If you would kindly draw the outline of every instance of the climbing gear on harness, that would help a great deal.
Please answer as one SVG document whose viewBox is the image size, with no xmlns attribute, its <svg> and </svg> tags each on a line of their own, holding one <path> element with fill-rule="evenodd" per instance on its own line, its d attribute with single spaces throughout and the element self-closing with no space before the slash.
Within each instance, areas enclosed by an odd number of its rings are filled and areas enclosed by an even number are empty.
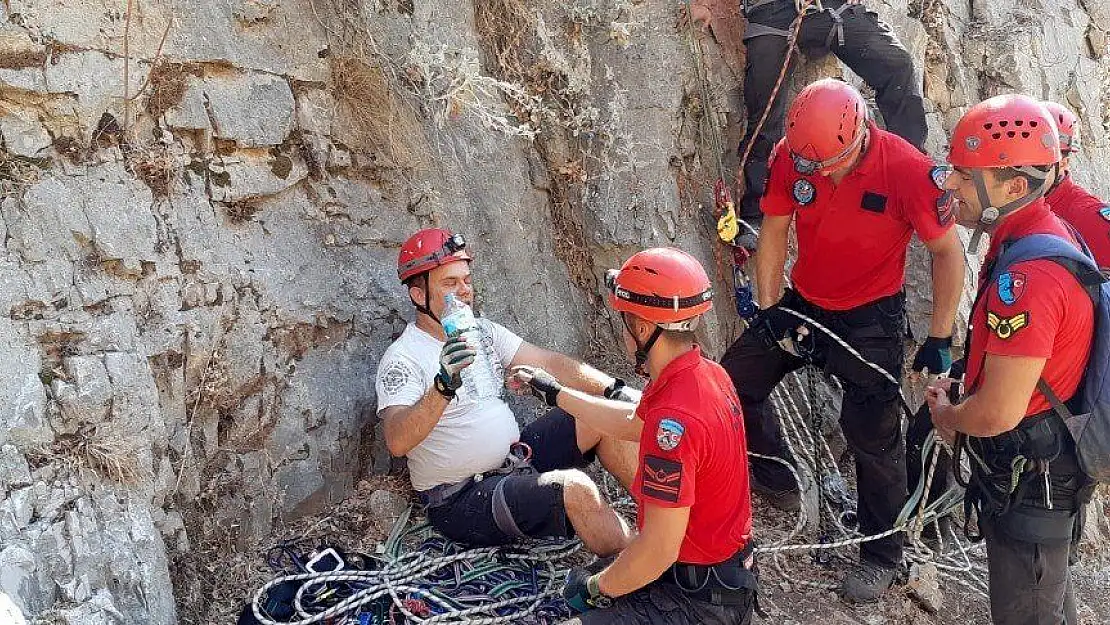
<svg viewBox="0 0 1110 625">
<path fill-rule="evenodd" d="M 515 442 L 510 447 L 510 452 L 501 467 L 493 470 L 478 474 L 459 482 L 451 484 L 443 484 L 424 491 L 416 491 L 417 499 L 427 508 L 434 508 L 447 504 L 458 494 L 476 482 L 480 482 L 487 477 L 517 473 L 529 473 L 535 470 L 531 465 L 532 449 L 526 442 Z"/>
<path fill-rule="evenodd" d="M 1083 472 L 1093 480 L 1102 483 L 1110 483 L 1110 280 L 1102 274 L 1088 249 L 1080 250 L 1068 241 L 1052 235 L 1041 234 L 1023 237 L 1004 247 L 990 274 L 990 285 L 1014 263 L 1041 258 L 1051 260 L 1064 268 L 1075 277 L 1091 297 L 1094 307 L 1094 328 L 1090 355 L 1079 394 L 1067 402 L 1062 401 L 1042 378 L 1038 383 L 1038 388 L 1053 406 L 1053 410 L 1066 426 L 1075 442 L 1079 465 Z M 1073 409 L 1067 403 L 1074 403 Z"/>
<path fill-rule="evenodd" d="M 701 565 L 680 563 L 676 562 L 658 578 L 658 583 L 671 584 L 676 586 L 686 595 L 694 599 L 719 606 L 742 606 L 741 613 L 749 606 L 757 603 L 758 579 L 758 569 L 755 564 L 754 545 L 750 542 L 727 561 L 712 565 Z"/>
<path fill-rule="evenodd" d="M 674 248 L 649 248 L 630 257 L 619 270 L 611 270 L 606 273 L 605 281 L 609 294 L 609 302 L 614 311 L 621 313 L 622 321 L 628 330 L 628 321 L 623 313 L 630 313 L 656 326 L 650 337 L 641 345 L 637 338 L 636 363 L 637 370 L 642 370 L 651 349 L 663 330 L 692 332 L 697 326 L 703 314 L 711 309 L 713 292 L 710 281 L 699 261 L 691 255 Z"/>
<path fill-rule="evenodd" d="M 800 0 L 797 13 L 791 25 L 787 39 L 787 50 L 777 79 L 761 117 L 750 135 L 750 139 L 744 149 L 739 163 L 737 180 L 738 184 L 745 179 L 742 174 L 754 147 L 758 136 L 770 115 L 775 101 L 784 81 L 794 53 L 797 51 L 797 40 L 802 23 L 807 11 L 816 4 L 816 0 Z"/>
<path fill-rule="evenodd" d="M 840 80 L 826 78 L 810 84 L 800 92 L 788 111 L 786 119 L 786 145 L 789 150 L 797 172 L 801 175 L 826 174 L 842 165 L 856 155 L 865 139 L 869 114 L 865 100 L 855 88 Z"/>
<path fill-rule="evenodd" d="M 432 228 L 421 230 L 409 237 L 402 245 L 398 258 L 398 276 L 401 282 L 407 286 L 420 276 L 426 276 L 432 269 L 452 262 L 461 261 L 471 262 L 471 258 L 466 251 L 466 243 L 462 234 L 453 234 L 445 229 Z M 421 304 L 413 300 L 412 303 L 416 310 L 439 322 L 438 318 L 430 309 L 430 289 L 426 281 L 423 287 L 425 301 Z"/>
<path fill-rule="evenodd" d="M 991 98 L 972 107 L 958 122 L 952 134 L 948 161 L 952 166 L 970 170 L 982 212 L 969 244 L 969 251 L 976 252 L 986 228 L 999 219 L 1041 197 L 1047 192 L 1052 174 L 1051 166 L 1057 164 L 1061 159 L 1059 132 L 1054 119 L 1040 102 L 1023 95 L 1003 95 Z M 996 208 L 991 202 L 982 169 L 1009 168 L 1040 182 L 1024 196 Z"/>
<path fill-rule="evenodd" d="M 1058 127 L 1062 155 L 1066 157 L 1072 153 L 1080 150 L 1081 144 L 1080 121 L 1077 115 L 1068 108 L 1058 103 L 1044 100 L 1043 105 L 1054 118 Z"/>
</svg>

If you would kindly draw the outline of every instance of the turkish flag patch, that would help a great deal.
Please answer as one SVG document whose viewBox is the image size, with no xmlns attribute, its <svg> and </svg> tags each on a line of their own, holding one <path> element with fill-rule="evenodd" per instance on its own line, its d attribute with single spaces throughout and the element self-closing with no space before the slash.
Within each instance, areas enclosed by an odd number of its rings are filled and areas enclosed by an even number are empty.
<svg viewBox="0 0 1110 625">
<path fill-rule="evenodd" d="M 681 462 L 649 455 L 644 457 L 642 487 L 642 492 L 644 496 L 672 503 L 678 502 L 681 486 L 683 468 Z"/>
</svg>

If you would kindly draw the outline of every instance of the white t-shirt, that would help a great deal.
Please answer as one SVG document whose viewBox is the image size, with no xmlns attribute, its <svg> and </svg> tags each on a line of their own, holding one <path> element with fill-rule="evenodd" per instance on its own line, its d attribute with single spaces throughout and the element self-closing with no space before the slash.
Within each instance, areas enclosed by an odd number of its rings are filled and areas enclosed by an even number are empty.
<svg viewBox="0 0 1110 625">
<path fill-rule="evenodd" d="M 412 485 L 417 491 L 427 490 L 441 484 L 456 483 L 476 474 L 492 470 L 500 466 L 508 455 L 511 444 L 519 440 L 520 432 L 514 414 L 500 397 L 483 400 L 475 400 L 467 396 L 465 388 L 460 388 L 455 399 L 448 404 L 439 422 L 425 439 L 407 454 Z M 376 384 L 379 411 L 391 406 L 413 406 L 431 386 L 440 367 L 439 358 L 444 343 L 410 322 L 399 338 L 387 348 L 378 366 Z M 489 341 L 500 362 L 494 362 L 496 379 L 504 379 L 504 371 L 511 363 L 523 339 L 498 324 L 483 318 L 478 318 L 484 341 Z"/>
</svg>

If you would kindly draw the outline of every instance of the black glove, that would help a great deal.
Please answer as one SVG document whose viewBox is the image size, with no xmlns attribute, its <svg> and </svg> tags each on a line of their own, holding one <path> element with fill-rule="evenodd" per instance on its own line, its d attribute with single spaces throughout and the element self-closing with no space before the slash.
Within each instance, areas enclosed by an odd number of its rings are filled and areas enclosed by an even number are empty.
<svg viewBox="0 0 1110 625">
<path fill-rule="evenodd" d="M 477 353 L 475 349 L 468 345 L 465 336 L 461 335 L 447 339 L 440 356 L 440 369 L 435 379 L 435 387 L 443 396 L 452 399 L 462 385 L 461 371 L 474 362 Z"/>
<path fill-rule="evenodd" d="M 756 332 L 758 336 L 768 348 L 781 347 L 780 341 L 785 338 L 796 339 L 796 329 L 802 325 L 802 320 L 794 315 L 780 309 L 780 304 L 776 304 L 766 309 L 759 310 L 750 322 L 750 329 Z"/>
<path fill-rule="evenodd" d="M 545 402 L 549 406 L 554 408 L 557 404 L 557 397 L 562 388 L 561 384 L 554 376 L 542 369 L 528 366 L 517 366 L 512 369 L 509 384 L 511 389 L 519 393 L 522 385 L 526 385 L 531 393 Z"/>
<path fill-rule="evenodd" d="M 943 338 L 929 336 L 917 352 L 912 365 L 912 370 L 918 372 L 927 369 L 930 374 L 937 375 L 949 372 L 952 367 L 951 345 L 952 341 L 951 337 Z"/>
<path fill-rule="evenodd" d="M 583 613 L 593 608 L 605 608 L 611 605 L 612 599 L 601 592 L 598 583 L 599 575 L 592 575 L 586 569 L 580 568 L 570 569 L 567 575 L 563 591 L 563 596 L 569 606 L 577 613 Z"/>
<path fill-rule="evenodd" d="M 615 378 L 609 386 L 605 388 L 603 394 L 606 399 L 631 403 L 639 403 L 643 393 L 637 389 L 627 386 L 623 379 Z"/>
</svg>

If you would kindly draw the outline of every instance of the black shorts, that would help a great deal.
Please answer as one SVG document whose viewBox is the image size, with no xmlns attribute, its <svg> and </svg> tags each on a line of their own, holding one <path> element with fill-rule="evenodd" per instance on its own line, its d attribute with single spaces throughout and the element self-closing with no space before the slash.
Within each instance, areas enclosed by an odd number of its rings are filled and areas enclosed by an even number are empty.
<svg viewBox="0 0 1110 625">
<path fill-rule="evenodd" d="M 690 598 L 675 585 L 654 582 L 646 587 L 615 599 L 611 607 L 604 609 L 595 609 L 563 622 L 562 625 L 746 625 L 751 623 L 754 604 L 743 607 L 721 606 Z"/>
<path fill-rule="evenodd" d="M 561 409 L 555 408 L 522 429 L 520 441 L 530 446 L 533 452 L 532 462 L 535 472 L 493 475 L 472 483 L 445 504 L 428 510 L 428 518 L 435 529 L 452 540 L 474 546 L 494 546 L 512 543 L 518 538 L 502 530 L 495 519 L 493 507 L 494 494 L 501 482 L 506 504 L 513 520 L 522 533 L 530 537 L 573 537 L 574 531 L 566 515 L 562 483 L 543 483 L 542 474 L 547 471 L 587 467 L 595 457 L 593 450 L 585 454 L 578 449 L 575 418 Z"/>
</svg>

